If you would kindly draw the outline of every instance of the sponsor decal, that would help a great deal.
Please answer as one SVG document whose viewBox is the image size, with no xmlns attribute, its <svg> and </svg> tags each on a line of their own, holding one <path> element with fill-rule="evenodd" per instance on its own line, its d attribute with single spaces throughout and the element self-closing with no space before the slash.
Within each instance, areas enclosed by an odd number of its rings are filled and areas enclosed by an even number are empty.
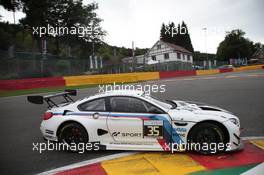
<svg viewBox="0 0 264 175">
<path fill-rule="evenodd" d="M 112 135 L 114 137 L 118 136 L 120 133 L 121 132 L 113 132 Z"/>
<path fill-rule="evenodd" d="M 177 134 L 181 137 L 185 137 L 187 135 L 184 133 L 179 133 Z"/>
<path fill-rule="evenodd" d="M 176 128 L 176 132 L 186 132 L 188 130 L 185 128 Z"/>
<path fill-rule="evenodd" d="M 142 137 L 142 133 L 121 133 L 122 137 Z"/>
<path fill-rule="evenodd" d="M 142 137 L 142 133 L 127 133 L 129 132 L 125 133 L 117 132 L 113 132 L 112 135 L 114 137 L 120 136 L 123 137 Z"/>
</svg>

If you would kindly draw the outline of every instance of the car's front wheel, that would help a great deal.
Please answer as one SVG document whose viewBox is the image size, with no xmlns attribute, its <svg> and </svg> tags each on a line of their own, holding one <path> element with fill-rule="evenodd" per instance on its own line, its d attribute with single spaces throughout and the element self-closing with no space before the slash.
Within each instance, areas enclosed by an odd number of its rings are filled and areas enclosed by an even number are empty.
<svg viewBox="0 0 264 175">
<path fill-rule="evenodd" d="M 191 131 L 188 137 L 188 143 L 191 144 L 191 148 L 195 151 L 202 154 L 213 154 L 217 153 L 222 152 L 226 149 L 226 141 L 225 136 L 223 131 L 217 124 L 211 123 L 207 122 L 209 123 L 202 123 L 195 126 L 194 127 Z"/>
<path fill-rule="evenodd" d="M 81 143 L 87 143 L 88 141 L 88 135 L 84 127 L 81 125 L 77 123 L 68 123 L 64 125 L 63 125 L 60 130 L 58 135 L 59 141 L 60 142 L 70 145 L 70 146 L 75 145 L 75 146 Z"/>
</svg>

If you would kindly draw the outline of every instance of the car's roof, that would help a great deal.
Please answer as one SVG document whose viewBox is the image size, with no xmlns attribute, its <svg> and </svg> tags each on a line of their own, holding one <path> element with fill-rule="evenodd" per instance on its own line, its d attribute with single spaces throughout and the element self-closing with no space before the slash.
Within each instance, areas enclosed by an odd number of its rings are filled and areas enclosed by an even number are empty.
<svg viewBox="0 0 264 175">
<path fill-rule="evenodd" d="M 144 91 L 134 90 L 114 90 L 110 91 L 107 91 L 101 92 L 91 96 L 87 97 L 80 101 L 86 100 L 89 99 L 87 100 L 94 99 L 103 97 L 112 96 L 131 96 L 138 97 L 143 95 L 144 93 Z"/>
<path fill-rule="evenodd" d="M 122 96 L 124 95 L 133 96 L 142 96 L 144 93 L 144 91 L 134 90 L 114 90 L 110 91 L 106 91 L 101 93 L 99 93 L 94 96 L 114 96 L 112 95 L 116 96 L 118 95 Z"/>
</svg>

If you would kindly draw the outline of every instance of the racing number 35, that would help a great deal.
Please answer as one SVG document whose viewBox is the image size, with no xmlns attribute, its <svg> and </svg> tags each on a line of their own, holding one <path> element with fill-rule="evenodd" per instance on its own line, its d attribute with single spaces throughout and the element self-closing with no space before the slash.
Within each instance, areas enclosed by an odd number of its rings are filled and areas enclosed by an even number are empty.
<svg viewBox="0 0 264 175">
<path fill-rule="evenodd" d="M 144 137 L 162 137 L 163 135 L 163 121 L 155 120 L 146 120 L 148 121 L 144 121 L 143 130 L 144 128 L 143 134 L 144 132 Z"/>
</svg>

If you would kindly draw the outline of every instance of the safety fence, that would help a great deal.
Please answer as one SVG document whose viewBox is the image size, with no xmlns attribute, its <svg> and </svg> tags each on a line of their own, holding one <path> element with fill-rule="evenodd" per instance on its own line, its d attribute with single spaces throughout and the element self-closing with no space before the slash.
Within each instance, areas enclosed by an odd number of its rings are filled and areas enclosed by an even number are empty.
<svg viewBox="0 0 264 175">
<path fill-rule="evenodd" d="M 124 73 L 145 72 L 149 72 L 188 70 L 193 70 L 193 64 L 188 62 L 174 61 L 160 63 L 154 64 L 150 64 L 124 62 L 120 62 L 117 60 L 105 60 L 98 56 L 93 59 L 89 56 L 85 57 L 74 57 L 54 55 L 48 54 L 44 57 L 41 53 L 37 52 L 15 52 L 11 54 L 6 51 L 0 50 L 0 79 L 3 80 L 16 79 L 39 78 L 48 77 L 69 76 L 73 76 L 87 74 L 117 74 Z"/>
<path fill-rule="evenodd" d="M 184 76 L 195 76 L 216 74 L 221 73 L 243 71 L 247 71 L 251 70 L 264 69 L 264 65 L 254 65 L 252 66 L 245 66 L 237 68 L 225 68 L 221 69 L 201 70 L 171 71 L 149 72 L 124 73 L 116 74 L 108 74 L 92 75 L 70 76 L 59 77 L 37 78 L 28 79 L 8 80 L 0 80 L 0 90 L 2 91 L 13 90 L 30 89 L 52 87 L 64 87 L 75 86 L 88 85 L 107 84 L 116 82 L 117 83 L 123 83 L 144 81 L 170 78 Z"/>
</svg>

